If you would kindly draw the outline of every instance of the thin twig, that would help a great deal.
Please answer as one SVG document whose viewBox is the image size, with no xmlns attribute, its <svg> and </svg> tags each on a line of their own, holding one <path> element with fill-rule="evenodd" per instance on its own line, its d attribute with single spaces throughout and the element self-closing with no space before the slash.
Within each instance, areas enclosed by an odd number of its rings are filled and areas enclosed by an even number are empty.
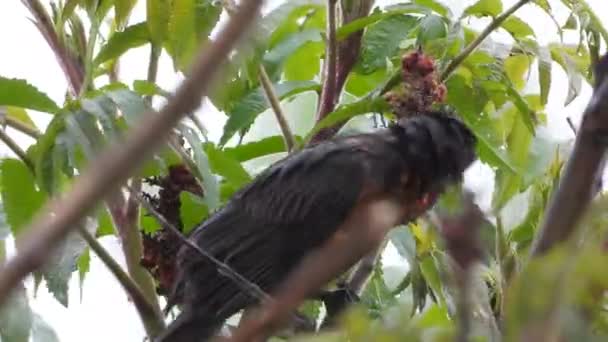
<svg viewBox="0 0 608 342">
<path fill-rule="evenodd" d="M 571 118 L 572 117 L 567 117 L 566 120 L 570 128 L 575 136 L 577 135 L 577 130 Z"/>
<path fill-rule="evenodd" d="M 0 123 L 1 123 L 29 136 L 34 139 L 38 139 L 41 135 L 41 132 L 37 129 L 29 126 L 25 124 L 18 120 L 8 116 L 6 112 L 0 109 L 0 118 L 1 116 Z"/>
<path fill-rule="evenodd" d="M 159 61 L 161 52 L 161 48 L 156 45 L 157 44 L 152 43 L 150 47 L 150 51 L 149 62 L 147 73 L 147 82 L 154 84 L 156 83 L 157 76 L 158 72 Z M 145 103 L 150 107 L 152 106 L 153 95 L 149 95 L 144 98 Z"/>
<path fill-rule="evenodd" d="M 256 17 L 263 0 L 251 0 L 243 2 L 239 10 L 223 28 L 214 41 L 206 43 L 194 66 L 190 75 L 179 87 L 172 101 L 168 102 L 159 113 L 147 113 L 142 121 L 133 127 L 131 133 L 124 141 L 111 144 L 101 153 L 75 181 L 71 189 L 66 195 L 47 204 L 29 226 L 25 228 L 20 253 L 0 267 L 0 306 L 4 304 L 12 289 L 28 274 L 41 266 L 54 249 L 86 214 L 93 209 L 96 203 L 117 188 L 158 148 L 162 145 L 171 129 L 182 119 L 183 115 L 196 109 L 201 104 L 201 97 L 215 78 L 218 67 L 227 57 L 234 45 Z"/>
<path fill-rule="evenodd" d="M 521 7 L 530 2 L 530 0 L 519 0 L 519 1 L 502 13 L 493 19 L 487 27 L 462 51 L 455 57 L 451 61 L 441 74 L 440 78 L 442 81 L 447 79 L 450 75 L 459 65 L 463 63 L 466 58 L 496 29 L 507 19 Z"/>
<path fill-rule="evenodd" d="M 280 101 L 275 91 L 271 81 L 263 65 L 260 64 L 259 69 L 259 79 L 268 100 L 274 113 L 282 133 L 287 151 L 291 152 L 296 144 L 295 139 L 285 115 L 281 107 Z"/>
<path fill-rule="evenodd" d="M 572 152 L 566 165 L 562 172 L 560 182 L 550 202 L 538 234 L 531 249 L 533 255 L 543 254 L 556 244 L 565 241 L 571 235 L 590 202 L 597 192 L 597 186 L 600 182 L 604 167 L 607 142 L 608 121 L 606 117 L 608 110 L 608 55 L 604 55 L 600 60 L 595 70 L 595 81 L 594 92 L 584 112 Z"/>
<path fill-rule="evenodd" d="M 93 74 L 94 70 L 93 56 L 95 47 L 97 41 L 99 25 L 97 17 L 93 11 L 90 11 L 88 14 L 89 19 L 91 20 L 88 39 L 85 53 L 84 57 L 85 65 L 84 76 L 81 87 L 79 90 L 80 97 L 81 96 L 86 93 L 89 89 L 93 88 L 94 78 Z"/>
<path fill-rule="evenodd" d="M 151 331 L 156 332 L 152 337 L 156 336 L 159 333 L 166 327 L 163 319 L 159 312 L 155 308 L 147 299 L 139 287 L 129 276 L 109 253 L 84 227 L 80 226 L 79 233 L 93 251 L 110 271 L 122 286 L 132 300 L 143 322 L 146 327 L 146 331 Z"/>
<path fill-rule="evenodd" d="M 326 51 L 324 60 L 323 83 L 318 109 L 316 116 L 316 122 L 322 120 L 326 115 L 332 111 L 335 105 L 336 97 L 336 76 L 337 54 L 336 23 L 336 6 L 337 0 L 327 0 L 327 34 Z"/>
<path fill-rule="evenodd" d="M 23 150 L 4 130 L 0 129 L 0 140 L 16 154 L 26 165 L 34 174 L 35 169 L 34 165 Z"/>
<path fill-rule="evenodd" d="M 373 272 L 375 267 L 379 260 L 384 249 L 384 243 L 383 245 L 374 250 L 364 257 L 358 264 L 355 270 L 351 274 L 347 283 L 347 288 L 352 291 L 358 295 L 362 295 L 361 294 L 370 277 Z"/>
<path fill-rule="evenodd" d="M 155 217 L 163 227 L 166 227 L 174 233 L 182 243 L 186 245 L 204 258 L 209 260 L 217 267 L 219 272 L 225 276 L 231 279 L 234 283 L 240 287 L 248 294 L 259 300 L 270 300 L 270 296 L 266 293 L 258 286 L 242 276 L 228 265 L 224 263 L 206 251 L 184 236 L 180 230 L 172 224 L 160 213 L 137 191 L 131 187 L 127 187 L 131 194 L 149 213 Z"/>
</svg>

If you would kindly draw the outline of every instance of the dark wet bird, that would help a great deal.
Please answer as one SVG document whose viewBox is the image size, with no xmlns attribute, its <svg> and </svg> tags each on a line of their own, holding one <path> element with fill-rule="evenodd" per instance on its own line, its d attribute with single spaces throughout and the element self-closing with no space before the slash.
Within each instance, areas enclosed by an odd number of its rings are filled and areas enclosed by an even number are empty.
<svg viewBox="0 0 608 342">
<path fill-rule="evenodd" d="M 337 137 L 305 148 L 273 164 L 237 193 L 219 210 L 192 232 L 189 239 L 270 294 L 311 250 L 315 250 L 336 233 L 361 202 L 375 195 L 394 199 L 404 210 L 400 221 L 405 223 L 417 217 L 433 205 L 436 198 L 449 185 L 461 181 L 463 173 L 475 159 L 475 136 L 455 115 L 439 111 L 430 111 L 399 120 L 386 128 L 369 133 Z M 256 298 L 244 292 L 229 278 L 219 273 L 215 265 L 184 244 L 180 249 L 177 259 L 178 274 L 170 301 L 180 306 L 181 313 L 156 342 L 196 342 L 209 340 L 221 327 L 226 319 L 243 309 L 257 304 Z"/>
</svg>

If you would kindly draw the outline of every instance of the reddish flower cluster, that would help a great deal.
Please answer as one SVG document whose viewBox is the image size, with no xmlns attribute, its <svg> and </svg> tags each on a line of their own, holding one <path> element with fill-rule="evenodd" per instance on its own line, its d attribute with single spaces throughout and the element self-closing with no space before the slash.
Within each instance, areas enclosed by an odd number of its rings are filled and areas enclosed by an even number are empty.
<svg viewBox="0 0 608 342">
<path fill-rule="evenodd" d="M 157 292 L 161 295 L 167 295 L 172 287 L 175 280 L 176 271 L 175 260 L 177 252 L 182 242 L 167 226 L 152 234 L 142 233 L 143 253 L 140 264 L 150 272 L 157 282 Z M 147 196 L 154 209 L 162 215 L 170 223 L 181 230 L 182 224 L 180 217 L 180 193 L 185 190 L 202 196 L 202 191 L 194 177 L 184 165 L 174 165 L 169 168 L 169 172 L 167 176 L 148 179 L 146 183 L 160 187 L 158 197 Z"/>
<path fill-rule="evenodd" d="M 391 106 L 396 117 L 404 117 L 413 115 L 420 112 L 428 111 L 433 104 L 444 102 L 447 94 L 447 89 L 440 79 L 433 59 L 422 52 L 418 50 L 402 56 L 402 74 L 403 82 L 394 89 L 385 94 L 385 98 Z"/>
</svg>

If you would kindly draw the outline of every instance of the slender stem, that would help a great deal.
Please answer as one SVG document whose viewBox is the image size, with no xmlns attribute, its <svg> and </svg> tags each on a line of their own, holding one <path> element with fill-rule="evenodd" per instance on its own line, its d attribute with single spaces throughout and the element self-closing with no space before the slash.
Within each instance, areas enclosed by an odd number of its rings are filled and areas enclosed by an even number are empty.
<svg viewBox="0 0 608 342">
<path fill-rule="evenodd" d="M 383 244 L 377 248 L 364 257 L 359 263 L 356 268 L 351 275 L 348 281 L 348 289 L 354 292 L 358 295 L 360 295 L 368 281 L 370 276 L 373 272 L 376 265 L 381 256 L 386 244 Z M 385 243 L 388 241 L 385 239 Z"/>
<path fill-rule="evenodd" d="M 327 37 L 326 50 L 324 62 L 323 80 L 324 78 L 323 86 L 319 102 L 319 106 L 316 118 L 317 122 L 324 118 L 328 113 L 332 112 L 335 105 L 336 97 L 336 76 L 337 54 L 336 23 L 336 6 L 337 0 L 328 0 L 327 5 Z"/>
<path fill-rule="evenodd" d="M 289 124 L 283 111 L 280 104 L 280 101 L 274 89 L 271 81 L 263 65 L 260 64 L 259 69 L 259 80 L 262 85 L 265 92 L 267 98 L 272 108 L 282 133 L 287 151 L 291 152 L 296 144 L 294 136 L 289 126 Z"/>
<path fill-rule="evenodd" d="M 20 121 L 8 116 L 5 112 L 0 111 L 0 115 L 2 115 L 1 121 L 8 126 L 16 130 L 29 136 L 34 139 L 38 139 L 41 135 L 41 132 L 35 128 L 32 127 L 25 124 Z"/>
<path fill-rule="evenodd" d="M 222 28 L 215 40 L 206 44 L 197 57 L 191 73 L 178 88 L 173 98 L 157 113 L 146 113 L 143 120 L 133 127 L 133 131 L 122 141 L 111 144 L 102 151 L 98 156 L 75 181 L 70 191 L 60 198 L 53 199 L 47 204 L 24 230 L 20 252 L 6 263 L 0 266 L 0 306 L 4 304 L 12 290 L 31 272 L 42 266 L 54 249 L 89 211 L 93 209 L 98 201 L 105 198 L 126 181 L 131 174 L 156 150 L 162 146 L 172 128 L 181 120 L 185 113 L 191 112 L 200 106 L 201 99 L 217 76 L 218 66 L 227 58 L 237 41 L 256 18 L 263 1 L 259 0 L 243 1 L 238 11 Z"/>
<path fill-rule="evenodd" d="M 33 173 L 36 171 L 33 164 L 25 152 L 5 131 L 0 129 L 0 140 L 3 142 L 20 158 Z"/>
<path fill-rule="evenodd" d="M 586 14 L 589 15 L 590 19 L 595 25 L 596 29 L 600 34 L 604 40 L 607 45 L 608 43 L 608 30 L 603 26 L 602 22 L 597 15 L 591 8 L 587 2 L 586 0 L 578 0 L 576 5 L 582 6 Z"/>
<path fill-rule="evenodd" d="M 158 72 L 158 68 L 161 50 L 156 44 L 152 43 L 150 47 L 150 52 L 148 69 L 147 74 L 147 81 L 150 83 L 156 83 L 157 76 Z M 153 95 L 149 95 L 144 98 L 145 103 L 149 106 L 153 105 L 152 104 Z"/>
<path fill-rule="evenodd" d="M 98 34 L 99 24 L 94 13 L 89 13 L 89 17 L 91 21 L 91 24 L 84 58 L 85 64 L 84 78 L 82 84 L 81 88 L 79 90 L 79 94 L 82 95 L 87 91 L 88 91 L 93 84 L 93 73 L 94 71 L 93 56 Z"/>
<path fill-rule="evenodd" d="M 519 0 L 519 1 L 502 13 L 493 19 L 490 23 L 476 38 L 473 42 L 472 42 L 451 61 L 440 76 L 440 80 L 446 80 L 450 75 L 481 43 L 510 16 L 523 6 L 531 1 L 529 0 Z"/>
<path fill-rule="evenodd" d="M 166 327 L 163 319 L 156 307 L 148 301 L 138 285 L 134 282 L 118 263 L 102 245 L 98 242 L 96 238 L 87 231 L 84 227 L 80 226 L 79 233 L 93 251 L 110 271 L 128 294 L 133 301 L 136 308 L 150 338 L 154 338 Z"/>
</svg>

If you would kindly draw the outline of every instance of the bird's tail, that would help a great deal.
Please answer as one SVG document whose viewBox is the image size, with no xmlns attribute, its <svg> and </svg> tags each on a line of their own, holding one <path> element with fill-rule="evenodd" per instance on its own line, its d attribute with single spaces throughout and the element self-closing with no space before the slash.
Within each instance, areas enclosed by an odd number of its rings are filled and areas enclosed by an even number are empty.
<svg viewBox="0 0 608 342">
<path fill-rule="evenodd" d="M 180 314 L 168 327 L 160 336 L 156 338 L 154 342 L 205 342 L 210 340 L 217 332 L 221 327 L 224 320 L 211 313 L 206 312 L 196 312 L 197 310 L 186 309 L 180 313 Z"/>
</svg>

